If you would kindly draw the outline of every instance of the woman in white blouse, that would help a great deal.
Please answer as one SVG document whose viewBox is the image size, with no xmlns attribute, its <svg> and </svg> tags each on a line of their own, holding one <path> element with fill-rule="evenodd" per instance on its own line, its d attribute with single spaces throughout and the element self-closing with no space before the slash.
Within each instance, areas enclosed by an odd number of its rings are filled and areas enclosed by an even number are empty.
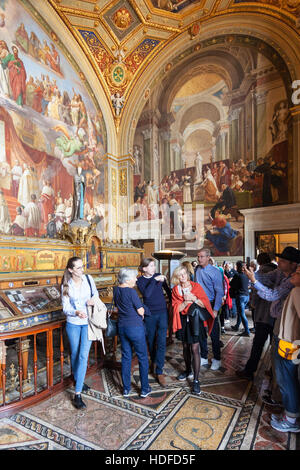
<svg viewBox="0 0 300 470">
<path fill-rule="evenodd" d="M 86 372 L 89 353 L 92 341 L 88 340 L 88 313 L 87 306 L 95 304 L 93 297 L 98 297 L 98 293 L 93 278 L 83 274 L 84 267 L 82 259 L 78 257 L 71 257 L 68 261 L 62 280 L 61 286 L 63 311 L 66 316 L 66 330 L 70 344 L 71 352 L 71 361 L 72 371 L 75 382 L 75 395 L 73 403 L 76 408 L 85 408 L 86 406 L 81 397 L 81 392 L 90 389 L 84 382 Z"/>
</svg>

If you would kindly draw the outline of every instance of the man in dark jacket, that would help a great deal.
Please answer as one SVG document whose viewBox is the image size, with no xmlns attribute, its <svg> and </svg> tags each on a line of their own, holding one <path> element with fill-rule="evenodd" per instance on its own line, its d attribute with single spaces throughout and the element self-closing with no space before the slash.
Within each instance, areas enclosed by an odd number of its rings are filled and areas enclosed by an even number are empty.
<svg viewBox="0 0 300 470">
<path fill-rule="evenodd" d="M 252 380 L 258 366 L 263 350 L 265 343 L 270 335 L 270 343 L 272 339 L 275 318 L 270 317 L 270 310 L 271 302 L 261 298 L 254 289 L 254 291 L 251 296 L 251 305 L 254 309 L 255 330 L 255 334 L 249 359 L 243 371 L 238 371 L 236 375 Z M 260 266 L 258 272 L 260 274 L 264 274 L 274 270 L 277 268 L 276 264 L 271 262 L 271 259 L 268 253 L 262 253 L 257 256 L 257 261 Z"/>
</svg>

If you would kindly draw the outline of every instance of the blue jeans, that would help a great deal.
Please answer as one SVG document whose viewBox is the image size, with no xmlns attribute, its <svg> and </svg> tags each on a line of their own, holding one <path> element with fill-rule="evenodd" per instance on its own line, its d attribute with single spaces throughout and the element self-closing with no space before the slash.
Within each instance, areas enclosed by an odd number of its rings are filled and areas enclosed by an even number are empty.
<svg viewBox="0 0 300 470">
<path fill-rule="evenodd" d="M 67 322 L 66 325 L 66 332 L 70 343 L 71 353 L 71 363 L 72 371 L 75 381 L 75 393 L 81 393 L 82 389 L 87 368 L 88 358 L 91 345 L 92 341 L 88 340 L 88 325 L 77 325 Z"/>
<path fill-rule="evenodd" d="M 163 373 L 163 369 L 164 365 L 166 348 L 166 339 L 168 323 L 168 312 L 164 312 L 159 314 L 154 314 L 145 317 L 145 322 L 148 345 L 151 361 L 156 364 L 156 369 L 155 373 L 159 375 Z"/>
<path fill-rule="evenodd" d="M 148 354 L 145 330 L 144 326 L 140 326 L 134 327 L 130 326 L 126 327 L 119 327 L 119 335 L 121 343 L 122 362 L 121 369 L 122 379 L 124 390 L 129 391 L 131 387 L 131 372 L 132 350 L 132 345 L 138 358 L 141 387 L 142 391 L 145 392 L 149 390 L 148 373 L 149 366 L 148 359 Z"/>
<path fill-rule="evenodd" d="M 278 337 L 275 337 L 274 363 L 275 367 L 276 381 L 279 387 L 282 397 L 283 406 L 284 406 L 286 414 L 291 417 L 296 418 L 300 416 L 300 387 L 298 377 L 298 369 L 299 365 L 293 363 L 293 361 L 285 359 L 278 354 L 278 345 L 279 341 Z"/>
<path fill-rule="evenodd" d="M 238 315 L 237 314 L 236 299 L 234 298 L 232 298 L 232 308 L 230 314 L 231 312 L 231 317 L 234 318 Z"/>
<path fill-rule="evenodd" d="M 245 312 L 245 308 L 249 301 L 249 296 L 247 295 L 238 295 L 236 296 L 237 318 L 237 322 L 235 326 L 238 328 L 238 326 L 239 328 L 241 321 L 243 325 L 246 333 L 250 334 L 247 317 L 246 316 Z"/>
<path fill-rule="evenodd" d="M 216 318 L 215 318 L 212 330 L 210 336 L 212 344 L 213 357 L 217 360 L 221 360 L 221 356 L 220 335 L 220 321 L 219 316 L 218 314 Z M 201 358 L 207 359 L 208 355 L 208 350 L 207 339 L 199 341 L 200 344 L 201 354 Z"/>
</svg>

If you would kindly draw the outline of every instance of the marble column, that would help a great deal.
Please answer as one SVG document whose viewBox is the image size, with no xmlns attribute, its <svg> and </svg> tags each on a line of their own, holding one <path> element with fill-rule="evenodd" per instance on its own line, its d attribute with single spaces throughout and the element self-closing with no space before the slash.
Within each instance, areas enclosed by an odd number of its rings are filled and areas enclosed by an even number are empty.
<svg viewBox="0 0 300 470">
<path fill-rule="evenodd" d="M 257 125 L 257 113 L 256 100 L 256 96 L 255 89 L 251 90 L 251 126 L 252 132 L 251 137 L 252 135 L 251 144 L 251 158 L 252 160 L 256 160 L 257 152 L 257 131 L 256 133 Z"/>
<path fill-rule="evenodd" d="M 236 108 L 231 110 L 229 117 L 230 127 L 230 159 L 233 160 L 237 160 L 241 158 L 240 148 L 239 143 L 240 136 L 239 134 L 240 130 L 239 125 L 239 117 L 241 110 L 241 108 Z"/>
<path fill-rule="evenodd" d="M 256 93 L 255 97 L 256 105 L 256 129 L 257 139 L 256 137 L 257 145 L 257 152 L 255 160 L 261 157 L 264 158 L 266 154 L 266 138 L 267 134 L 266 123 L 266 103 L 267 99 L 268 91 L 264 91 Z"/>
<path fill-rule="evenodd" d="M 144 163 L 144 181 L 148 181 L 153 178 L 152 177 L 151 170 L 151 145 L 150 147 L 151 142 L 151 138 L 152 132 L 151 134 L 151 129 L 146 129 L 142 131 L 142 134 L 144 139 L 143 143 Z"/>
<path fill-rule="evenodd" d="M 160 132 L 160 136 L 163 143 L 162 149 L 163 149 L 162 155 L 161 158 L 163 159 L 163 163 L 162 168 L 163 175 L 169 175 L 171 170 L 170 159 L 170 132 L 169 130 L 165 130 Z"/>
</svg>

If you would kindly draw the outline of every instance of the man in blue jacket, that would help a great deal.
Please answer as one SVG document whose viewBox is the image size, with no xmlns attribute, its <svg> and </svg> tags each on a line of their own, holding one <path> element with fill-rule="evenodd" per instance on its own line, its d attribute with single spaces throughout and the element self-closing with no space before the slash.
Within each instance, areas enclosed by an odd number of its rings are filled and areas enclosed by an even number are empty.
<svg viewBox="0 0 300 470">
<path fill-rule="evenodd" d="M 214 325 L 210 336 L 211 336 L 213 355 L 211 370 L 218 370 L 221 365 L 221 356 L 220 333 L 220 325 L 218 317 L 218 313 L 223 303 L 224 289 L 222 275 L 221 271 L 217 268 L 209 263 L 211 255 L 210 249 L 202 248 L 198 253 L 198 267 L 196 268 L 195 279 L 201 286 L 210 300 L 215 318 Z M 200 342 L 201 354 L 201 365 L 208 365 L 208 354 L 207 341 L 206 339 Z"/>
</svg>

